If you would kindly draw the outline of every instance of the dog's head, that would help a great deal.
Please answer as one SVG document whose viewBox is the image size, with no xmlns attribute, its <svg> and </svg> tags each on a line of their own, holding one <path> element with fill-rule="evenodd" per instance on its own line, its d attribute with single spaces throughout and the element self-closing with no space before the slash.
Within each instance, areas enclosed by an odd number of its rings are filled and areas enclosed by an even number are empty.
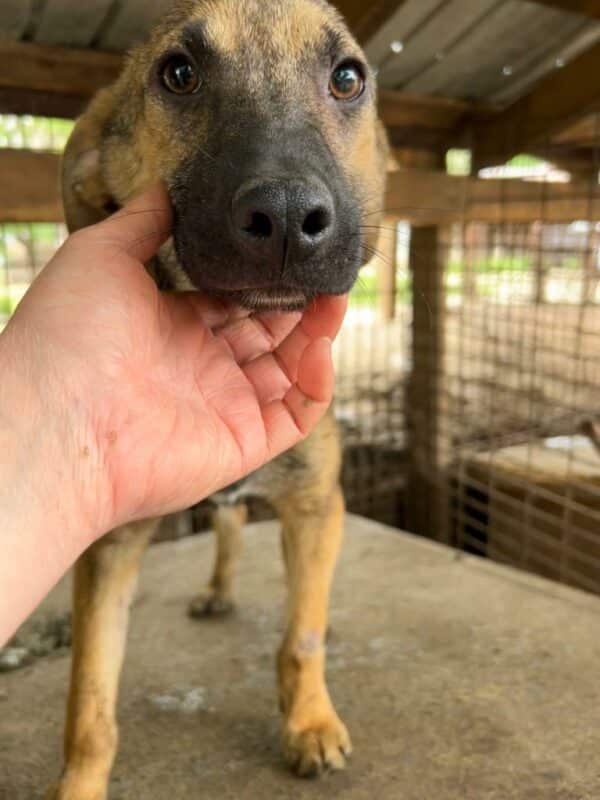
<svg viewBox="0 0 600 800">
<path fill-rule="evenodd" d="M 367 223 L 373 224 L 370 213 L 381 209 L 386 167 L 385 133 L 377 118 L 375 80 L 362 52 L 335 10 L 323 0 L 186 0 L 176 3 L 145 44 L 132 53 L 117 83 L 99 94 L 76 127 L 66 151 L 64 165 L 64 196 L 68 224 L 72 230 L 100 219 L 158 178 L 166 183 L 175 212 L 173 282 L 177 288 L 197 288 L 253 308 L 300 308 L 318 294 L 342 294 L 351 289 L 363 260 Z"/>
</svg>

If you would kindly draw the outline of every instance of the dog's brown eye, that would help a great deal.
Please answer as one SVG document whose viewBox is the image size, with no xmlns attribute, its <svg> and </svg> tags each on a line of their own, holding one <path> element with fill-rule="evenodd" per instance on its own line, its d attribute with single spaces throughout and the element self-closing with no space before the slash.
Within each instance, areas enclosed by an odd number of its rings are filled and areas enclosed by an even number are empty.
<svg viewBox="0 0 600 800">
<path fill-rule="evenodd" d="M 365 80 L 361 71 L 358 66 L 352 63 L 347 63 L 337 67 L 332 74 L 329 86 L 331 94 L 338 100 L 349 101 L 356 100 L 363 93 L 365 86 Z"/>
<path fill-rule="evenodd" d="M 172 92 L 180 95 L 191 94 L 197 91 L 200 85 L 200 78 L 196 67 L 188 58 L 182 55 L 178 55 L 170 59 L 163 68 L 162 76 L 163 82 L 167 89 Z"/>
</svg>

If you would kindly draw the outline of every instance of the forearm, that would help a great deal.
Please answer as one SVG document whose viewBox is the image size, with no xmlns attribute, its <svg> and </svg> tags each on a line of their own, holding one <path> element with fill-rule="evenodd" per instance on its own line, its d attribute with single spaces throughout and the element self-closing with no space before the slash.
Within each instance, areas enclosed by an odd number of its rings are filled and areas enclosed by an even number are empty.
<svg viewBox="0 0 600 800">
<path fill-rule="evenodd" d="M 84 507 L 78 494 L 85 483 L 77 478 L 76 472 L 93 474 L 93 450 L 84 446 L 81 451 L 82 468 L 75 463 L 73 441 L 79 437 L 77 419 L 73 418 L 73 427 L 69 431 L 66 417 L 53 414 L 50 399 L 42 397 L 37 388 L 37 380 L 31 372 L 37 365 L 26 362 L 27 352 L 8 330 L 0 338 L 0 372 L 2 379 L 0 398 L 0 645 L 7 639 L 69 568 L 97 534 L 93 522 L 81 511 Z"/>
</svg>

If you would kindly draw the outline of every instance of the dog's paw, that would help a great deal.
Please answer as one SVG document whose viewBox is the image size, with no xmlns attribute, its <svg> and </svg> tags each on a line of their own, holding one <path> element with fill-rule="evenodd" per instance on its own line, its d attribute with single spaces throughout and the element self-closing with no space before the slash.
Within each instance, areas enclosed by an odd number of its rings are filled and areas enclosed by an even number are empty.
<svg viewBox="0 0 600 800">
<path fill-rule="evenodd" d="M 189 605 L 188 612 L 189 616 L 195 619 L 203 619 L 209 617 L 225 616 L 232 613 L 235 608 L 235 604 L 229 599 L 222 596 L 210 589 L 208 589 L 192 599 Z"/>
<path fill-rule="evenodd" d="M 347 757 L 353 752 L 348 730 L 333 711 L 328 717 L 314 724 L 294 725 L 292 721 L 287 722 L 284 729 L 283 740 L 284 756 L 291 769 L 301 777 L 315 777 L 328 770 L 337 771 L 345 768 Z"/>
</svg>

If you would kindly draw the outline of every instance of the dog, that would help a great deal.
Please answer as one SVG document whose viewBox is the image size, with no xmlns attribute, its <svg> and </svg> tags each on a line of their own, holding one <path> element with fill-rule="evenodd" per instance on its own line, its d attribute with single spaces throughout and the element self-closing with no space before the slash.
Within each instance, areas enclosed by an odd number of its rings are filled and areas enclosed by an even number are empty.
<svg viewBox="0 0 600 800">
<path fill-rule="evenodd" d="M 302 309 L 319 294 L 346 294 L 353 286 L 376 228 L 376 215 L 382 210 L 387 158 L 387 137 L 377 115 L 375 76 L 337 11 L 324 0 L 181 0 L 164 16 L 145 44 L 132 51 L 116 84 L 98 93 L 75 127 L 64 156 L 63 190 L 66 221 L 71 232 L 105 218 L 149 185 L 161 179 L 167 187 L 175 214 L 173 238 L 147 268 L 164 290 L 199 290 L 254 311 Z M 192 616 L 227 613 L 233 607 L 233 580 L 248 495 L 261 495 L 271 503 L 282 523 L 283 550 L 289 585 L 287 628 L 277 660 L 279 697 L 283 718 L 283 755 L 301 777 L 343 767 L 351 749 L 349 734 L 332 705 L 324 675 L 329 590 L 343 534 L 344 502 L 339 483 L 341 455 L 335 422 L 331 413 L 304 442 L 218 497 L 214 520 L 218 552 L 211 583 L 190 605 Z M 158 525 L 155 519 L 115 530 L 86 553 L 75 567 L 72 670 L 65 739 L 65 766 L 60 781 L 47 792 L 46 800 L 104 800 L 117 745 L 116 698 L 126 636 L 126 614 L 142 556 Z"/>
</svg>

